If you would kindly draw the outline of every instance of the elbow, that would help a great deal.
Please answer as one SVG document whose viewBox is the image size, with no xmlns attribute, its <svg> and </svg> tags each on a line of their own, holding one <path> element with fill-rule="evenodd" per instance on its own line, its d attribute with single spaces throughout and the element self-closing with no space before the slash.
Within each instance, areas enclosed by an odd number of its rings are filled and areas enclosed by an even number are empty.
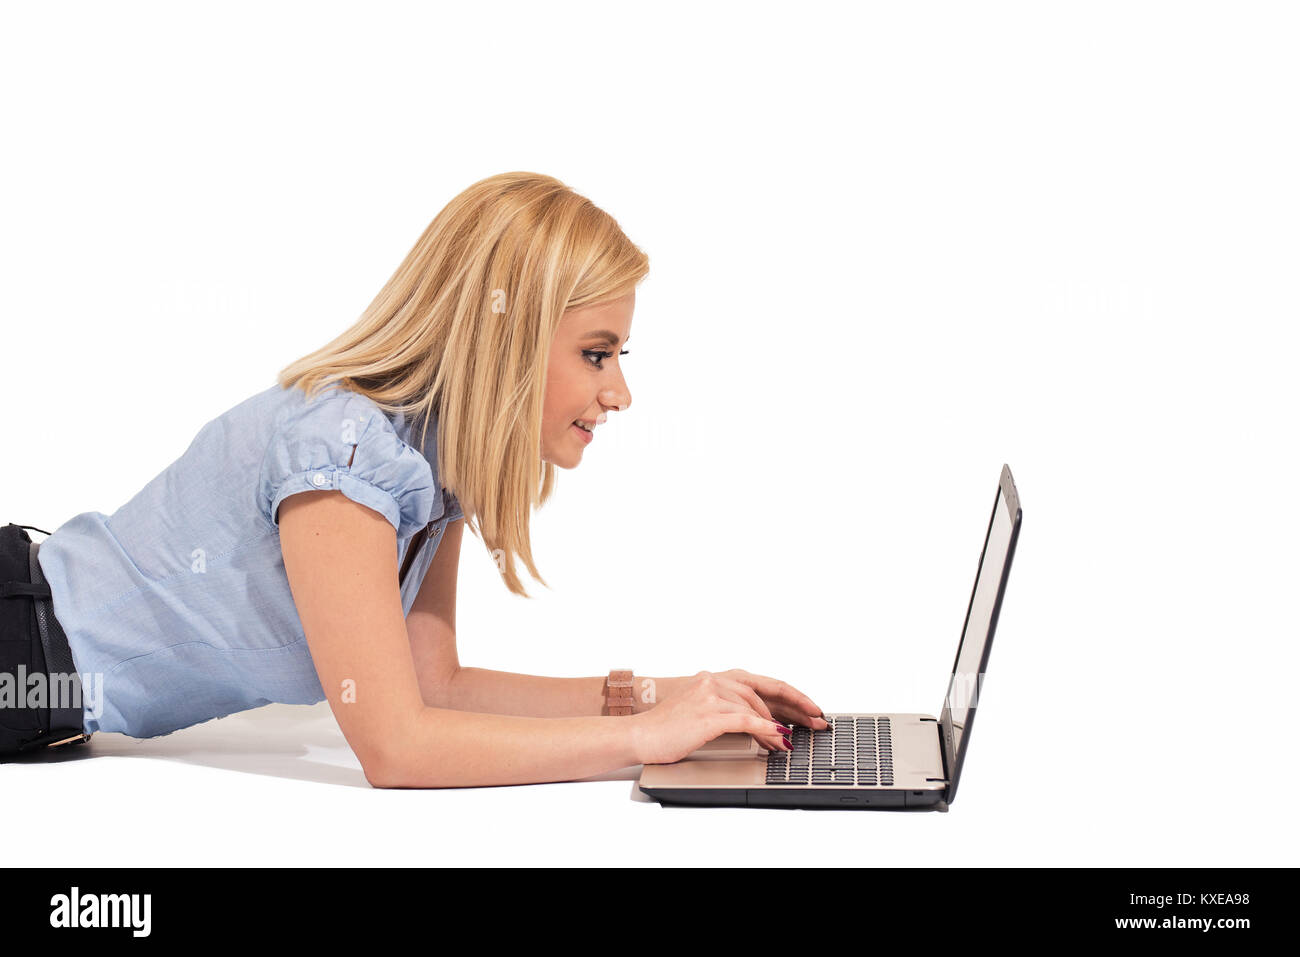
<svg viewBox="0 0 1300 957">
<path fill-rule="evenodd" d="M 407 786 L 400 771 L 400 764 L 396 762 L 390 757 L 381 757 L 374 756 L 362 761 L 363 773 L 367 782 L 374 788 L 399 788 Z"/>
<path fill-rule="evenodd" d="M 377 789 L 382 788 L 398 788 L 403 786 L 394 781 L 394 780 L 382 775 L 375 775 L 366 770 L 365 775 L 367 781 L 370 786 Z"/>
<path fill-rule="evenodd" d="M 415 780 L 419 775 L 417 769 L 422 762 L 419 756 L 424 747 L 423 728 L 418 715 L 389 715 L 387 720 L 377 728 L 368 729 L 370 733 L 354 743 L 354 751 L 361 764 L 366 781 L 374 788 L 397 788 L 422 786 Z"/>
<path fill-rule="evenodd" d="M 385 760 L 372 759 L 368 762 L 363 762 L 363 772 L 368 783 L 375 788 L 406 788 L 435 789 L 462 786 L 460 782 L 446 779 L 444 775 L 426 767 L 418 769 L 409 754 L 404 758 L 391 756 Z"/>
<path fill-rule="evenodd" d="M 375 788 L 405 788 L 436 789 L 460 785 L 435 778 L 427 778 L 410 771 L 408 767 L 392 764 L 372 764 L 363 765 L 363 772 L 368 783 Z"/>
<path fill-rule="evenodd" d="M 426 779 L 429 772 L 427 768 L 420 768 L 423 763 L 410 748 L 387 751 L 383 750 L 372 751 L 361 759 L 362 769 L 367 782 L 374 788 L 420 788 L 437 787 L 442 785 Z"/>
<path fill-rule="evenodd" d="M 358 752 L 366 781 L 374 788 L 426 788 L 444 786 L 430 777 L 441 777 L 431 769 L 441 766 L 436 749 L 418 718 L 409 722 L 405 721 L 396 722 L 392 731 L 383 735 L 383 743 L 375 742 Z"/>
<path fill-rule="evenodd" d="M 409 752 L 405 754 L 400 747 L 387 746 L 372 742 L 371 746 L 356 750 L 366 781 L 374 788 L 397 788 L 409 786 L 411 759 Z M 394 735 L 392 737 L 401 740 L 404 735 Z"/>
</svg>

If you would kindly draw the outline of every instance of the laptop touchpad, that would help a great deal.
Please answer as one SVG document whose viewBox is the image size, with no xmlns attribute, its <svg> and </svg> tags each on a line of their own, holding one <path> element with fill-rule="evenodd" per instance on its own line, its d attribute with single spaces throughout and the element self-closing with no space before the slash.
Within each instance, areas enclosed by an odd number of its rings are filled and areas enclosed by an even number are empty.
<svg viewBox="0 0 1300 957">
<path fill-rule="evenodd" d="M 702 745 L 695 753 L 705 751 L 712 752 L 723 751 L 742 752 L 747 753 L 756 749 L 756 745 L 751 735 L 743 732 L 726 733 Z"/>
</svg>

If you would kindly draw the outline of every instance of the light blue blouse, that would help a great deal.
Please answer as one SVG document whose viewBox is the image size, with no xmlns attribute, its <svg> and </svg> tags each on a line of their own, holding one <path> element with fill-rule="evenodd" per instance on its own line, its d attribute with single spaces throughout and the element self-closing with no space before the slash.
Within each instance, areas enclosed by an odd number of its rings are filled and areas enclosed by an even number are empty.
<svg viewBox="0 0 1300 957">
<path fill-rule="evenodd" d="M 418 422 L 386 413 L 365 396 L 334 385 L 309 402 L 301 389 L 272 386 L 205 424 L 183 455 L 110 516 L 88 511 L 65 522 L 40 544 L 38 559 L 51 588 L 54 613 L 65 631 L 83 688 L 84 730 L 151 737 L 269 703 L 312 704 L 325 699 L 289 588 L 280 548 L 277 508 L 286 497 L 302 491 L 334 489 L 383 515 L 395 528 L 399 566 L 412 535 L 428 524 L 430 531 L 401 588 L 403 611 L 408 614 L 447 524 L 463 516 L 458 501 L 437 481 L 436 420 L 430 423 L 425 446 L 418 448 Z"/>
</svg>

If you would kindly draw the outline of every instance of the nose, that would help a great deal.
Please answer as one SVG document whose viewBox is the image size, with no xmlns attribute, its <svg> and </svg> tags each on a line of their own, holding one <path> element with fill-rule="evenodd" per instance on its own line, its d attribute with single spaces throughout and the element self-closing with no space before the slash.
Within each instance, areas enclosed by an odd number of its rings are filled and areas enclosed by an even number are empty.
<svg viewBox="0 0 1300 957">
<path fill-rule="evenodd" d="M 618 373 L 618 386 L 602 390 L 599 394 L 598 399 L 604 407 L 620 411 L 626 410 L 631 405 L 631 396 L 621 372 Z"/>
</svg>

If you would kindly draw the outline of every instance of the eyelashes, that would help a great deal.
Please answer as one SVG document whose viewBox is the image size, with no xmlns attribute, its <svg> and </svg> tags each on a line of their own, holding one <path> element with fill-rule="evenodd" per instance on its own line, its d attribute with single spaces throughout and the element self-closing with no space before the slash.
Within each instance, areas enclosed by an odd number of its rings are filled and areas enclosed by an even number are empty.
<svg viewBox="0 0 1300 957">
<path fill-rule="evenodd" d="M 602 360 L 610 358 L 615 354 L 613 352 L 598 350 L 582 350 L 582 355 L 589 360 L 596 369 L 603 369 Z M 625 355 L 629 354 L 629 350 L 622 350 L 618 355 Z"/>
</svg>

